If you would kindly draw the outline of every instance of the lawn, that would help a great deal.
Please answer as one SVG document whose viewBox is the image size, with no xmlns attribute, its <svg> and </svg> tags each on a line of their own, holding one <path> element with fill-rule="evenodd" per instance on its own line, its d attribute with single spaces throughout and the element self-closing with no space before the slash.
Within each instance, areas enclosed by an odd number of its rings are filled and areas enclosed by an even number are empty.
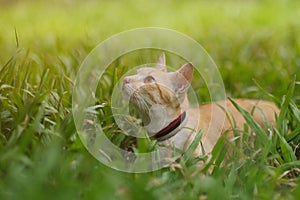
<svg viewBox="0 0 300 200">
<path fill-rule="evenodd" d="M 0 1 L 0 177 L 0 199 L 169 199 L 300 199 L 300 182 L 299 177 L 300 165 L 299 136 L 300 128 L 300 3 L 291 0 L 235 1 L 152 1 L 104 1 L 56 0 L 38 1 L 29 0 L 25 1 Z M 259 129 L 247 113 L 243 113 L 247 121 L 245 128 L 253 128 L 258 136 L 250 145 L 246 134 L 241 140 L 244 144 L 241 149 L 234 148 L 234 142 L 229 144 L 221 139 L 214 149 L 211 161 L 204 167 L 198 164 L 203 158 L 193 158 L 188 153 L 168 167 L 148 173 L 132 174 L 114 170 L 97 161 L 86 149 L 77 135 L 72 113 L 72 100 L 73 88 L 79 67 L 86 57 L 95 46 L 109 37 L 120 32 L 139 27 L 162 27 L 172 29 L 188 35 L 202 45 L 217 65 L 224 81 L 227 96 L 232 97 L 257 98 L 273 101 L 282 109 L 277 121 L 276 131 L 268 135 Z M 111 85 L 99 83 L 97 97 L 101 106 L 96 111 L 106 128 L 106 134 L 116 143 L 126 143 L 126 139 L 116 126 L 111 115 L 110 105 Z M 204 103 L 210 100 L 206 88 L 201 86 L 196 94 Z M 120 78 L 124 72 L 115 73 L 107 72 L 107 77 L 112 83 Z M 228 146 L 233 148 L 232 155 L 226 159 L 224 153 Z M 112 63 L 111 70 L 118 69 L 118 64 L 126 65 L 122 60 Z M 141 140 L 135 151 L 141 151 L 146 148 Z"/>
</svg>

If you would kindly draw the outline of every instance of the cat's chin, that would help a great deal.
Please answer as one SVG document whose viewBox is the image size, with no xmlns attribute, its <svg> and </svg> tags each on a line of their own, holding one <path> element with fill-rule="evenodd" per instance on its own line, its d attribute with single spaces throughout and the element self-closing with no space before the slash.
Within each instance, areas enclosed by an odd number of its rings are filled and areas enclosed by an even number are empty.
<svg viewBox="0 0 300 200">
<path fill-rule="evenodd" d="M 149 133 L 154 134 L 158 132 L 162 129 L 167 125 L 167 120 L 168 118 L 167 113 L 164 106 L 163 106 L 156 104 L 154 105 L 152 105 L 149 111 L 148 115 L 150 119 L 149 123 L 148 123 L 145 127 L 148 132 Z"/>
</svg>

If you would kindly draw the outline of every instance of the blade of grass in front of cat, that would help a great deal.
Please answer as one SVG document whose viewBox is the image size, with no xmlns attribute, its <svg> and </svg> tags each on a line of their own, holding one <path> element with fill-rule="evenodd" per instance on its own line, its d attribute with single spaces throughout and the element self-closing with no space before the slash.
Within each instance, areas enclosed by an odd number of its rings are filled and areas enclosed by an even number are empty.
<svg viewBox="0 0 300 200">
<path fill-rule="evenodd" d="M 284 96 L 281 105 L 280 114 L 279 114 L 276 125 L 276 129 L 283 135 L 285 135 L 287 132 L 286 128 L 285 130 L 286 119 L 290 102 L 291 102 L 292 97 L 294 93 L 295 85 L 295 76 L 294 78 L 290 84 L 288 88 L 287 94 Z"/>
<path fill-rule="evenodd" d="M 282 153 L 281 154 L 283 157 L 285 161 L 285 162 L 289 162 L 296 161 L 297 159 L 294 153 L 292 148 L 287 142 L 285 138 L 276 130 L 275 131 L 280 140 L 280 148 Z"/>
<path fill-rule="evenodd" d="M 196 162 L 197 159 L 192 162 L 193 158 L 193 155 L 198 146 L 200 145 L 202 136 L 203 136 L 204 131 L 205 130 L 201 129 L 198 134 L 197 133 L 194 139 L 189 147 L 185 153 L 183 154 L 182 159 L 185 164 L 188 165 L 192 163 Z"/>
<path fill-rule="evenodd" d="M 225 137 L 223 136 L 221 136 L 215 145 L 211 153 L 211 158 L 206 166 L 203 170 L 203 172 L 208 172 L 211 167 L 220 156 L 222 152 L 225 153 L 226 153 L 226 150 L 224 150 L 225 142 Z"/>
<path fill-rule="evenodd" d="M 244 118 L 251 129 L 257 134 L 260 139 L 260 141 L 263 145 L 267 144 L 268 140 L 268 139 L 267 135 L 263 129 L 254 119 L 251 115 L 250 113 L 245 110 L 232 99 L 229 96 L 229 99 L 237 110 L 241 113 Z"/>
<path fill-rule="evenodd" d="M 299 126 L 287 135 L 286 138 L 287 141 L 290 142 L 296 138 L 300 135 L 300 124 Z"/>
</svg>

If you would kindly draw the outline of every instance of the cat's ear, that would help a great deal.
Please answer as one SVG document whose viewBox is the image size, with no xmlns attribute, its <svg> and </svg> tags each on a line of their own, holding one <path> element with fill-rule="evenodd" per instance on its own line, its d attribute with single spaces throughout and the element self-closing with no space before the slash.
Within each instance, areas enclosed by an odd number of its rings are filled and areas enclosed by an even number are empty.
<svg viewBox="0 0 300 200">
<path fill-rule="evenodd" d="M 190 83 L 193 77 L 193 74 L 194 68 L 192 63 L 187 63 L 183 65 L 177 72 L 183 76 L 186 80 L 189 84 Z"/>
<path fill-rule="evenodd" d="M 180 69 L 176 71 L 175 86 L 175 91 L 181 93 L 185 92 L 188 87 L 189 87 L 193 77 L 193 74 L 194 68 L 192 63 L 185 63 Z"/>
<path fill-rule="evenodd" d="M 167 71 L 166 64 L 166 60 L 165 55 L 166 54 L 162 53 L 159 58 L 157 65 L 157 67 L 156 68 L 162 71 L 166 72 Z"/>
</svg>

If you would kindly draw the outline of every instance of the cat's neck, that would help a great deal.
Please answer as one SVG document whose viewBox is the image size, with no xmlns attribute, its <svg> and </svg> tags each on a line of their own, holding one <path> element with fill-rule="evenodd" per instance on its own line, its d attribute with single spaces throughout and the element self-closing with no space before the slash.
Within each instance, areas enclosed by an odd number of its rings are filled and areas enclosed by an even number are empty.
<svg viewBox="0 0 300 200">
<path fill-rule="evenodd" d="M 175 109 L 175 108 L 169 106 L 153 105 L 150 109 L 148 114 L 147 115 L 143 114 L 141 116 L 143 121 L 146 117 L 147 118 L 149 122 L 145 127 L 149 135 L 155 135 L 161 131 L 168 129 L 174 132 L 179 127 L 178 123 L 175 122 L 181 121 L 180 122 L 180 123 L 185 120 L 186 116 L 186 111 L 188 110 L 189 106 L 189 102 L 187 98 L 187 96 L 182 103 Z M 173 124 L 178 127 L 171 127 L 169 126 Z"/>
<path fill-rule="evenodd" d="M 185 123 L 187 113 L 185 110 L 182 114 L 173 121 L 170 123 L 164 128 L 155 134 L 154 137 L 155 138 L 159 141 L 163 141 L 168 139 L 175 135 L 182 127 Z"/>
</svg>

